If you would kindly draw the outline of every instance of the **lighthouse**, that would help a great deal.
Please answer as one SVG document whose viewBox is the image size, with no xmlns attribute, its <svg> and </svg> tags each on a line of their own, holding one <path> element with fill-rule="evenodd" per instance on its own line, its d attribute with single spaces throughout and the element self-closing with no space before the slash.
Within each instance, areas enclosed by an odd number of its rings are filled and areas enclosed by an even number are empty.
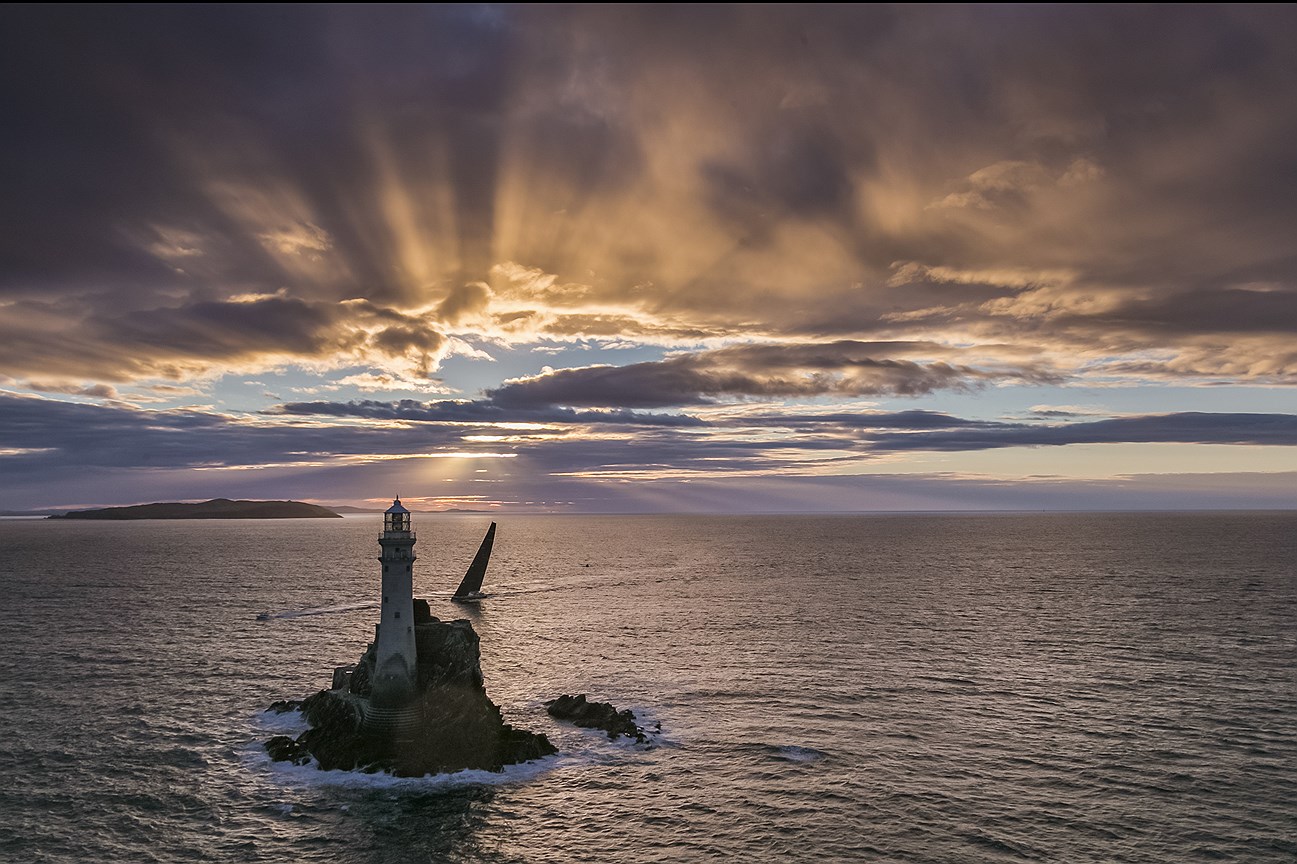
<svg viewBox="0 0 1297 864">
<path fill-rule="evenodd" d="M 411 513 L 400 503 L 399 495 L 384 515 L 383 531 L 378 540 L 381 547 L 381 622 L 376 626 L 374 675 L 371 702 L 375 709 L 399 709 L 408 703 L 414 694 L 417 652 L 414 631 L 412 566 L 416 558 L 413 549 L 416 539 L 411 523 Z"/>
</svg>

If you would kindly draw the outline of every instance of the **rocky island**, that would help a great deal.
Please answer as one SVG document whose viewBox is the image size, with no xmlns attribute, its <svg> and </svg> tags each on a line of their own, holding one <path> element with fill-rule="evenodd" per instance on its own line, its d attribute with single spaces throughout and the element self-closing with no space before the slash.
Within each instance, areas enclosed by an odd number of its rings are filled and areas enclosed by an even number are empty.
<svg viewBox="0 0 1297 864">
<path fill-rule="evenodd" d="M 574 695 L 564 694 L 546 702 L 547 712 L 554 718 L 572 723 L 581 728 L 598 729 L 605 732 L 610 740 L 624 736 L 641 744 L 648 743 L 647 732 L 636 723 L 634 713 L 628 709 L 619 711 L 612 703 L 589 701 L 585 694 Z M 659 723 L 656 731 L 660 731 Z"/>
<path fill-rule="evenodd" d="M 271 710 L 299 708 L 311 727 L 295 739 L 278 735 L 264 745 L 272 759 L 304 764 L 314 757 L 321 769 L 387 771 L 397 776 L 418 776 L 469 769 L 497 771 L 508 765 L 540 758 L 558 752 L 545 735 L 518 729 L 505 722 L 499 708 L 487 697 L 481 668 L 478 636 L 468 620 L 441 621 L 430 615 L 426 600 L 414 600 L 414 628 L 417 662 L 413 699 L 398 709 L 376 708 L 373 701 L 377 664 L 377 648 L 372 643 L 354 667 L 341 667 L 335 672 L 333 689 L 324 690 L 299 703 L 276 703 Z"/>
<path fill-rule="evenodd" d="M 479 638 L 468 620 L 442 621 L 432 616 L 427 601 L 412 598 L 415 535 L 409 512 L 397 499 L 384 515 L 384 528 L 378 539 L 382 550 L 381 612 L 374 639 L 355 665 L 335 668 L 331 687 L 300 702 L 275 703 L 271 710 L 300 709 L 310 728 L 297 737 L 275 736 L 264 745 L 272 759 L 304 764 L 314 759 L 321 769 L 388 771 L 398 776 L 418 776 L 469 769 L 496 770 L 558 752 L 545 736 L 518 729 L 505 722 L 499 708 L 486 695 L 480 660 Z"/>
<path fill-rule="evenodd" d="M 339 514 L 321 506 L 295 501 L 265 501 L 214 499 L 199 503 L 162 503 L 73 511 L 60 515 L 50 515 L 50 519 L 119 520 L 160 519 L 267 519 L 290 518 L 342 518 Z"/>
<path fill-rule="evenodd" d="M 263 745 L 271 759 L 302 765 L 313 761 L 323 770 L 387 771 L 397 776 L 418 776 L 472 769 L 499 771 L 505 766 L 535 760 L 559 752 L 546 736 L 510 726 L 485 691 L 478 636 L 468 620 L 442 621 L 432 615 L 427 600 L 412 598 L 415 536 L 409 511 L 397 499 L 384 515 L 383 530 L 378 539 L 382 551 L 381 612 L 374 638 L 355 665 L 335 667 L 331 688 L 302 700 L 275 701 L 268 709 L 278 713 L 300 710 L 310 727 L 295 738 L 280 734 Z M 550 716 L 584 728 L 602 730 L 611 739 L 624 736 L 640 744 L 651 743 L 631 712 L 579 695 L 564 695 L 545 703 Z M 470 569 L 485 569 L 495 528 L 494 522 Z"/>
</svg>

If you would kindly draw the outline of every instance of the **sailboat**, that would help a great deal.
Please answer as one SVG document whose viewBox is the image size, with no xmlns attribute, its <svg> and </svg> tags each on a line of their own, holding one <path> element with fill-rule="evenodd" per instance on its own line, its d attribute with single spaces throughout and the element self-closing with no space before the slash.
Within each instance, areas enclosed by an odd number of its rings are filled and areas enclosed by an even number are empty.
<svg viewBox="0 0 1297 864">
<path fill-rule="evenodd" d="M 451 600 L 462 603 L 475 603 L 488 596 L 481 591 L 483 581 L 492 549 L 496 527 L 496 523 L 492 522 L 476 554 L 463 579 Z"/>
</svg>

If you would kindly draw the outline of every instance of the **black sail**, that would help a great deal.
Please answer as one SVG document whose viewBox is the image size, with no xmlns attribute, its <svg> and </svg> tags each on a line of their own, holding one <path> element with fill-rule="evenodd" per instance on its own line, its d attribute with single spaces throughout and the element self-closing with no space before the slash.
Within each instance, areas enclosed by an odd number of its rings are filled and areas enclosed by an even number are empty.
<svg viewBox="0 0 1297 864">
<path fill-rule="evenodd" d="M 462 597 L 472 593 L 480 591 L 492 549 L 496 527 L 496 523 L 492 522 L 465 576 L 455 593 L 453 597 Z"/>
</svg>

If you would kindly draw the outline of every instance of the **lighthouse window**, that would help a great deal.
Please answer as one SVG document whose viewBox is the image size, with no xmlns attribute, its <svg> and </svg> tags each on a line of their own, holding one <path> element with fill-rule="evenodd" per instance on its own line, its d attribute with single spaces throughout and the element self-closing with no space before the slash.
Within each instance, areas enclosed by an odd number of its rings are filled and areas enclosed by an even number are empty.
<svg viewBox="0 0 1297 864">
<path fill-rule="evenodd" d="M 388 572 L 388 565 L 384 564 L 382 570 L 383 568 L 383 572 Z"/>
<path fill-rule="evenodd" d="M 400 612 L 399 610 L 394 613 L 394 618 L 399 620 L 400 616 Z"/>
<path fill-rule="evenodd" d="M 388 598 L 385 594 L 383 597 L 383 603 L 387 603 L 388 602 Z"/>
</svg>

